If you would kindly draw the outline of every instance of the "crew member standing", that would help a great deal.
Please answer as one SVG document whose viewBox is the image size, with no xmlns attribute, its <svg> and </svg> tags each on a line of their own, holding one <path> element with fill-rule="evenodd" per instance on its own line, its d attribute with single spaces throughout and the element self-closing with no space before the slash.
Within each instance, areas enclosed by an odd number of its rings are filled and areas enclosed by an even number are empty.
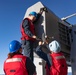
<svg viewBox="0 0 76 75">
<path fill-rule="evenodd" d="M 4 71 L 5 75 L 36 75 L 36 71 L 35 66 L 33 63 L 28 57 L 24 56 L 23 57 L 22 50 L 20 42 L 16 41 L 18 40 L 13 40 L 9 45 L 10 54 L 9 52 L 8 57 L 5 61 L 4 64 Z"/>
<path fill-rule="evenodd" d="M 55 40 L 53 41 L 49 44 L 50 52 L 51 52 L 50 56 L 52 60 L 52 64 L 50 68 L 50 75 L 67 75 L 67 67 L 66 60 L 62 52 L 60 52 L 61 50 L 60 44 Z"/>
<path fill-rule="evenodd" d="M 66 60 L 62 52 L 61 53 L 61 48 L 59 43 L 55 40 L 50 43 L 49 44 L 50 53 L 46 54 L 43 52 L 41 47 L 42 43 L 43 42 L 39 42 L 39 45 L 36 50 L 37 54 L 43 59 L 47 62 L 46 71 L 46 75 L 67 75 L 67 67 Z M 50 61 L 47 60 L 51 59 L 51 64 Z M 49 54 L 50 56 L 48 59 Z M 51 65 L 49 65 L 50 62 Z"/>
<path fill-rule="evenodd" d="M 34 23 L 38 20 L 42 13 L 44 8 L 42 8 L 38 14 L 34 11 L 30 12 L 28 17 L 26 18 L 22 21 L 21 30 L 22 37 L 21 38 L 22 48 L 24 51 L 24 55 L 25 55 L 31 59 L 33 62 L 33 45 L 36 39 L 37 38 L 35 34 L 35 30 Z"/>
</svg>

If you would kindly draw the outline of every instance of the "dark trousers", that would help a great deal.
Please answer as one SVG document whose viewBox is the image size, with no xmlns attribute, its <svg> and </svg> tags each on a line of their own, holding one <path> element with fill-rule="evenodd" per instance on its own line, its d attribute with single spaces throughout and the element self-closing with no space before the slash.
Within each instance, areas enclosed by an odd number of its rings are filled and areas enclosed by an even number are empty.
<svg viewBox="0 0 76 75">
<path fill-rule="evenodd" d="M 28 57 L 33 61 L 33 46 L 34 42 L 32 41 L 27 40 L 23 40 L 21 41 L 23 52 L 23 54 Z"/>
</svg>

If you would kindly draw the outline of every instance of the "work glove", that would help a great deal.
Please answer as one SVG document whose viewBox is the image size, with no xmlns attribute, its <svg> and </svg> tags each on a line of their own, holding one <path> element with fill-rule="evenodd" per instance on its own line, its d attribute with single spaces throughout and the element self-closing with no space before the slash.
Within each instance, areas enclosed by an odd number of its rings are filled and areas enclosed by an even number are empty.
<svg viewBox="0 0 76 75">
<path fill-rule="evenodd" d="M 47 8 L 46 7 L 42 7 L 41 9 L 40 7 L 40 12 L 44 12 L 43 11 L 47 12 Z"/>
</svg>

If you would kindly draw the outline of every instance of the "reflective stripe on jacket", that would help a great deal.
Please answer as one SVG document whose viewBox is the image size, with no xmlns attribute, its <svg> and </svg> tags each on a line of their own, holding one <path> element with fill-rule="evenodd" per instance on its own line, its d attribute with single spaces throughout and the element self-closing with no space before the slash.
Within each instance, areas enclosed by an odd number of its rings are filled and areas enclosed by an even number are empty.
<svg viewBox="0 0 76 75">
<path fill-rule="evenodd" d="M 50 75 L 67 75 L 67 66 L 66 61 L 64 55 L 60 52 L 58 53 L 54 53 L 50 55 L 52 60 L 52 64 L 50 68 Z"/>
<path fill-rule="evenodd" d="M 28 75 L 26 67 L 26 60 L 27 58 L 25 56 L 21 55 L 16 55 L 12 58 L 6 59 L 6 61 L 4 63 L 4 70 L 6 74 L 7 75 Z"/>
<path fill-rule="evenodd" d="M 27 35 L 25 31 L 24 30 L 23 26 L 22 26 L 24 21 L 27 20 L 28 20 L 29 24 L 29 29 L 34 36 L 35 34 L 35 29 L 34 24 L 29 20 L 31 19 L 25 18 L 22 23 L 21 28 L 22 37 L 21 40 L 32 40 L 32 41 L 36 40 Z"/>
</svg>

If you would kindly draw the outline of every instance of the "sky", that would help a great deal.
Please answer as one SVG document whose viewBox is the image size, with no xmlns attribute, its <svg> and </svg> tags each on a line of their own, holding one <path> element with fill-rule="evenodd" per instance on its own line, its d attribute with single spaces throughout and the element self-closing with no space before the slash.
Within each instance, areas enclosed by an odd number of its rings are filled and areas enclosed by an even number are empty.
<svg viewBox="0 0 76 75">
<path fill-rule="evenodd" d="M 3 64 L 5 60 L 7 57 L 7 55 L 9 51 L 9 43 L 13 40 L 15 40 L 22 41 L 20 40 L 21 36 L 20 29 L 20 25 L 25 14 L 27 9 L 31 6 L 39 1 L 40 1 L 47 7 L 52 11 L 60 18 L 68 16 L 72 14 L 76 13 L 76 1 L 74 0 L 0 0 L 0 74 L 4 73 L 3 70 Z M 72 25 L 76 24 L 76 18 L 75 16 L 73 17 L 68 19 L 67 21 L 72 24 L 74 24 Z"/>
</svg>

